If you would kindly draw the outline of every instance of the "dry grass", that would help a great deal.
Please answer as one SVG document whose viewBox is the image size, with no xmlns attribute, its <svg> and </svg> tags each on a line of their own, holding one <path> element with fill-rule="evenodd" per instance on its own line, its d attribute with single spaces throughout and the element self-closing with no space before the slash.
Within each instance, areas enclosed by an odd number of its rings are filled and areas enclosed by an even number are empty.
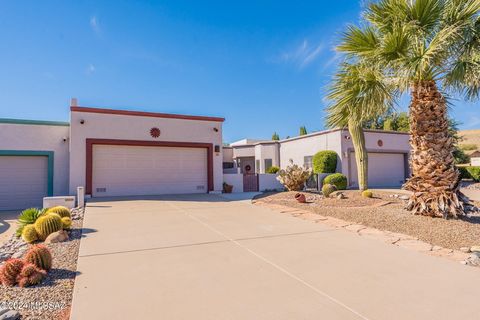
<svg viewBox="0 0 480 320">
<path fill-rule="evenodd" d="M 477 145 L 477 150 L 480 150 L 480 129 L 477 129 L 473 130 L 465 130 L 459 131 L 459 135 L 464 139 L 460 142 L 460 145 L 473 144 Z M 474 152 L 475 150 L 466 150 L 465 153 L 470 154 Z"/>
<path fill-rule="evenodd" d="M 480 245 L 480 216 L 455 220 L 449 220 L 413 215 L 403 209 L 405 204 L 403 200 L 391 198 L 389 192 L 376 192 L 373 199 L 362 198 L 358 191 L 350 190 L 344 192 L 348 199 L 324 199 L 318 195 L 310 193 L 306 193 L 308 203 L 300 204 L 294 198 L 295 192 L 285 192 L 261 195 L 255 199 L 265 202 L 299 208 L 323 215 L 339 218 L 350 222 L 388 231 L 406 234 L 412 236 L 429 243 L 447 248 L 454 249 L 476 245 Z"/>
</svg>

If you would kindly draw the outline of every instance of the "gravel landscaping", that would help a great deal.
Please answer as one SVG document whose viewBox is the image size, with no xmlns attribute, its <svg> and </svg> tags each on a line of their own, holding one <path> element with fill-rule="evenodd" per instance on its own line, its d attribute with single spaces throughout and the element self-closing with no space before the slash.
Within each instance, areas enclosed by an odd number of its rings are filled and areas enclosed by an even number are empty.
<svg viewBox="0 0 480 320">
<path fill-rule="evenodd" d="M 0 286 L 0 302 L 10 304 L 15 302 L 15 306 L 8 309 L 18 310 L 23 319 L 68 319 L 76 273 L 76 267 L 83 222 L 83 210 L 73 210 L 72 217 L 73 222 L 71 230 L 69 232 L 69 240 L 64 242 L 45 244 L 51 251 L 53 258 L 53 266 L 44 280 L 39 285 L 23 288 L 17 286 L 13 287 Z M 29 245 L 25 244 L 22 240 L 17 238 L 13 234 L 12 238 L 0 247 L 2 254 L 1 259 L 4 260 L 9 257 L 7 252 L 11 255 L 13 251 L 13 257 L 21 257 Z"/>
<path fill-rule="evenodd" d="M 458 220 L 449 220 L 413 215 L 404 209 L 405 201 L 398 197 L 394 197 L 394 193 L 386 192 L 374 192 L 374 198 L 363 198 L 358 191 L 352 190 L 341 191 L 345 195 L 345 199 L 339 199 L 334 196 L 329 199 L 314 193 L 306 193 L 307 203 L 298 203 L 294 198 L 295 192 L 266 193 L 256 197 L 254 201 L 259 200 L 265 203 L 281 205 L 310 211 L 325 216 L 333 217 L 359 224 L 372 228 L 404 234 L 417 238 L 428 243 L 446 248 L 458 250 L 465 247 L 480 245 L 480 215 L 475 214 Z"/>
</svg>

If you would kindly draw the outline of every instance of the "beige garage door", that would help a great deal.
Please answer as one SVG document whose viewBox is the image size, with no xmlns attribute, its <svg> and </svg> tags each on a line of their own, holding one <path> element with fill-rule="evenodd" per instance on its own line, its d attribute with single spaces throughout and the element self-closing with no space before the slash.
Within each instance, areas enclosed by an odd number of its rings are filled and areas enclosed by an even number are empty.
<svg viewBox="0 0 480 320">
<path fill-rule="evenodd" d="M 404 154 L 398 153 L 368 153 L 368 183 L 369 187 L 399 187 L 405 182 L 405 165 Z M 355 153 L 352 152 L 349 157 L 351 172 L 349 186 L 354 187 L 358 187 L 357 168 L 355 158 Z"/>
<path fill-rule="evenodd" d="M 92 188 L 93 195 L 98 197 L 105 196 L 148 195 L 171 194 L 206 193 L 208 189 L 207 149 L 201 148 L 153 147 L 93 145 L 93 165 Z"/>
<path fill-rule="evenodd" d="M 48 157 L 44 156 L 0 156 L 0 210 L 10 210 L 23 209 L 31 207 L 41 207 L 43 198 L 48 195 Z"/>
</svg>

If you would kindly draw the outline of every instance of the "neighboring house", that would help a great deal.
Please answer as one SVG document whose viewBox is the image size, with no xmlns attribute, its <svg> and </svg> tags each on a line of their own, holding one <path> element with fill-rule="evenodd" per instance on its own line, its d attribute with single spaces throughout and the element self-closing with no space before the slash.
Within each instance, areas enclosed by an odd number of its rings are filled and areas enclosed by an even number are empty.
<svg viewBox="0 0 480 320">
<path fill-rule="evenodd" d="M 334 150 L 338 155 L 337 172 L 341 172 L 347 176 L 351 188 L 358 187 L 357 172 L 353 144 L 348 130 L 344 129 L 329 130 L 277 141 L 266 141 L 246 139 L 230 144 L 231 149 L 231 167 L 242 173 L 265 173 L 271 165 L 286 168 L 290 160 L 299 165 L 303 165 L 308 168 L 312 168 L 312 158 L 315 153 L 324 150 Z M 377 130 L 365 130 L 366 146 L 369 154 L 368 177 L 370 187 L 400 187 L 409 175 L 408 157 L 410 150 L 409 137 L 407 133 Z"/>
<path fill-rule="evenodd" d="M 0 119 L 0 210 L 19 209 L 35 206 L 41 206 L 43 197 L 55 195 L 75 195 L 77 186 L 84 186 L 86 194 L 94 197 L 191 193 L 221 192 L 223 183 L 222 154 L 222 118 L 79 107 L 72 99 L 70 123 L 59 122 Z"/>
<path fill-rule="evenodd" d="M 470 163 L 471 166 L 480 166 L 480 151 L 476 151 L 471 154 L 470 153 L 470 158 L 471 162 Z"/>
</svg>

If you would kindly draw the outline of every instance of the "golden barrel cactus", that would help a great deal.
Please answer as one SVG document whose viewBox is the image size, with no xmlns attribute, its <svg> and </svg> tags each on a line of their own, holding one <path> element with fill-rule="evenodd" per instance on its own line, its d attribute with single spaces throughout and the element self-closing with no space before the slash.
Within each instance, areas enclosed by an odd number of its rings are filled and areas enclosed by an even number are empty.
<svg viewBox="0 0 480 320">
<path fill-rule="evenodd" d="M 61 217 L 62 224 L 62 228 L 65 229 L 70 229 L 72 225 L 72 221 L 71 218 L 67 217 L 63 217 L 62 219 Z"/>
<path fill-rule="evenodd" d="M 40 240 L 45 240 L 49 234 L 50 234 L 57 231 L 62 230 L 62 223 L 61 219 L 58 214 L 47 214 L 38 218 L 34 225 Z"/>
<path fill-rule="evenodd" d="M 34 225 L 33 224 L 29 224 L 24 226 L 21 236 L 24 241 L 28 243 L 31 243 L 37 240 L 38 240 L 39 237 Z"/>
<path fill-rule="evenodd" d="M 50 207 L 47 211 L 47 214 L 52 213 L 56 213 L 62 217 L 71 217 L 71 214 L 69 209 L 63 206 L 56 206 L 51 208 Z"/>
</svg>

